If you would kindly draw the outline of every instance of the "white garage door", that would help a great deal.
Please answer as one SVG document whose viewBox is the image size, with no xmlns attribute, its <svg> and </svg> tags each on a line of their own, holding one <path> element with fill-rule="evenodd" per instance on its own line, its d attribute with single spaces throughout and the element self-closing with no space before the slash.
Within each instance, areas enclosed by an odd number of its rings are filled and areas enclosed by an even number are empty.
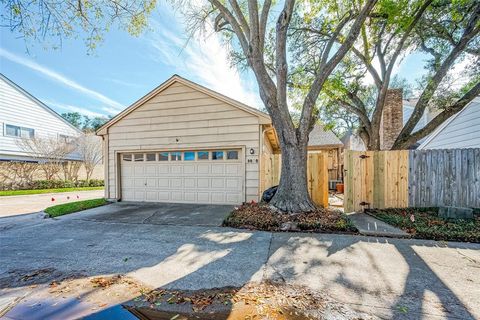
<svg viewBox="0 0 480 320">
<path fill-rule="evenodd" d="M 244 166 L 240 149 L 236 150 L 224 149 L 226 150 L 207 150 L 156 152 L 142 153 L 125 153 L 121 155 L 121 193 L 123 201 L 139 201 L 162 202 L 226 204 L 241 204 L 244 200 Z"/>
</svg>

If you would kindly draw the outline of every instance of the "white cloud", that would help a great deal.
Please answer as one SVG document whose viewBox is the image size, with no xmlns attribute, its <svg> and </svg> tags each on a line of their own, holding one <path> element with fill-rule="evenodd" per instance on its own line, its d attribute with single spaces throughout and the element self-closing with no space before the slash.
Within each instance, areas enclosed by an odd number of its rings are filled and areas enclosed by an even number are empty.
<svg viewBox="0 0 480 320">
<path fill-rule="evenodd" d="M 64 85 L 74 89 L 91 97 L 103 103 L 116 110 L 115 114 L 122 110 L 125 107 L 121 104 L 113 100 L 98 92 L 83 86 L 76 82 L 52 70 L 40 65 L 34 61 L 21 57 L 10 52 L 0 47 L 0 56 L 13 62 L 22 65 L 38 72 Z"/>
<path fill-rule="evenodd" d="M 150 47 L 154 50 L 152 55 L 156 60 L 175 68 L 177 74 L 189 77 L 194 76 L 199 83 L 211 89 L 242 102 L 253 107 L 259 108 L 261 105 L 261 101 L 256 93 L 256 89 L 253 83 L 247 81 L 243 81 L 237 69 L 231 67 L 228 57 L 228 48 L 222 45 L 218 35 L 211 30 L 207 30 L 205 38 L 195 38 L 189 39 L 188 44 L 186 38 L 182 38 L 183 31 L 180 20 L 175 18 L 176 23 L 178 24 L 177 29 L 181 29 L 182 31 L 177 34 L 171 31 L 174 27 L 170 26 L 166 26 L 156 21 L 152 21 L 153 31 L 147 33 L 145 37 Z"/>
<path fill-rule="evenodd" d="M 107 115 L 105 114 L 104 114 L 88 110 L 84 108 L 68 104 L 64 104 L 49 100 L 42 100 L 48 105 L 54 107 L 58 109 L 62 109 L 71 112 L 77 112 L 83 115 L 90 117 L 104 117 Z"/>
</svg>

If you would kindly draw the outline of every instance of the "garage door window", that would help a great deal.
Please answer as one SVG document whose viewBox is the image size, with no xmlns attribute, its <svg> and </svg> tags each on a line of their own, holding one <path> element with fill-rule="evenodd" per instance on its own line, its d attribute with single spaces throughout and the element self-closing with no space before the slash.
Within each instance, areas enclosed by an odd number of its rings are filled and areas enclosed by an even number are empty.
<svg viewBox="0 0 480 320">
<path fill-rule="evenodd" d="M 184 160 L 187 161 L 191 161 L 195 160 L 195 152 L 184 152 Z"/>
<path fill-rule="evenodd" d="M 223 160 L 223 153 L 225 152 L 221 151 L 213 151 L 212 154 L 212 160 Z"/>
<path fill-rule="evenodd" d="M 197 159 L 200 160 L 208 160 L 209 158 L 209 152 L 207 151 L 201 151 L 197 152 Z"/>
<path fill-rule="evenodd" d="M 181 153 L 182 152 L 173 152 L 169 155 L 171 155 L 171 161 L 181 161 L 182 158 Z"/>
<path fill-rule="evenodd" d="M 154 153 L 150 153 L 152 154 L 146 154 L 146 161 L 156 161 L 156 154 Z"/>
<path fill-rule="evenodd" d="M 230 160 L 237 160 L 238 158 L 238 151 L 234 150 L 229 150 L 231 151 L 227 151 L 227 159 Z"/>
<path fill-rule="evenodd" d="M 163 153 L 159 153 L 158 156 L 158 160 L 161 161 L 168 161 L 168 152 L 161 152 Z"/>
<path fill-rule="evenodd" d="M 144 161 L 144 154 L 134 154 L 134 160 L 135 162 Z"/>
<path fill-rule="evenodd" d="M 132 154 L 124 154 L 123 157 L 123 161 L 128 161 L 128 162 L 132 161 Z"/>
</svg>

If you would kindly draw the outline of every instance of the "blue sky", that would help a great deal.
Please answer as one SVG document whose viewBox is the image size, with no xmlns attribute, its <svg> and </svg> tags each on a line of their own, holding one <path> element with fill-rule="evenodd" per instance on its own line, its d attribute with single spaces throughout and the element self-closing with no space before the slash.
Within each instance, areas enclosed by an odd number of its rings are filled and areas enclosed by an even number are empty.
<svg viewBox="0 0 480 320">
<path fill-rule="evenodd" d="M 91 54 L 87 54 L 87 49 L 82 39 L 64 38 L 61 49 L 53 49 L 32 41 L 28 43 L 28 53 L 24 40 L 6 28 L 0 28 L 0 71 L 9 78 L 58 112 L 78 111 L 89 116 L 106 115 L 114 115 L 137 100 L 167 79 L 175 73 L 257 108 L 261 105 L 255 80 L 251 72 L 244 71 L 240 73 L 230 67 L 227 54 L 228 50 L 221 42 L 216 34 L 207 32 L 206 36 L 193 39 L 187 42 L 181 17 L 164 6 L 157 9 L 151 19 L 151 27 L 138 37 L 134 37 L 123 31 L 113 30 L 105 35 L 105 41 Z M 422 74 L 421 57 L 415 55 L 405 60 L 398 68 L 400 75 L 412 80 Z"/>
</svg>

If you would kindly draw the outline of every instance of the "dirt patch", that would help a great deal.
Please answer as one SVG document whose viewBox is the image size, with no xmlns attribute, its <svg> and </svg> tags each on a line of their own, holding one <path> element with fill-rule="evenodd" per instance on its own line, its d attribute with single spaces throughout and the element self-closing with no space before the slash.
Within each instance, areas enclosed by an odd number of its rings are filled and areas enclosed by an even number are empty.
<svg viewBox="0 0 480 320">
<path fill-rule="evenodd" d="M 352 233 L 357 231 L 353 224 L 345 214 L 339 210 L 318 208 L 316 211 L 306 213 L 292 214 L 284 214 L 273 211 L 267 204 L 247 203 L 234 209 L 228 217 L 224 220 L 223 225 L 229 227 L 271 231 L 292 231 L 315 232 L 333 232 Z"/>
</svg>

